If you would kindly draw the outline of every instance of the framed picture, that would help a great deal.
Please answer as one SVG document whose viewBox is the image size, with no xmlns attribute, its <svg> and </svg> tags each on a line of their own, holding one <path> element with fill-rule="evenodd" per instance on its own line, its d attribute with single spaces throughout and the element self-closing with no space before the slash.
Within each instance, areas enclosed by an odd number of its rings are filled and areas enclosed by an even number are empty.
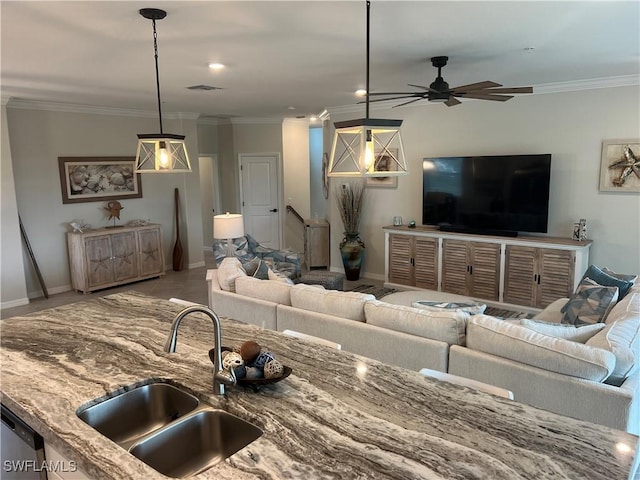
<svg viewBox="0 0 640 480">
<path fill-rule="evenodd" d="M 58 157 L 62 196 L 63 204 L 100 201 L 133 198 L 142 198 L 141 174 L 135 174 L 135 157 Z"/>
<path fill-rule="evenodd" d="M 640 139 L 618 139 L 616 140 L 607 140 L 603 141 L 600 171 L 600 179 L 599 190 L 609 192 L 640 192 Z"/>
<path fill-rule="evenodd" d="M 391 155 L 384 154 L 376 153 L 375 158 L 376 166 L 375 171 L 393 171 L 397 170 L 397 162 L 393 160 L 392 154 L 397 157 L 397 150 L 391 148 Z M 387 176 L 389 177 L 380 176 L 378 177 L 366 177 L 365 187 L 397 188 L 398 182 L 398 176 Z"/>
</svg>

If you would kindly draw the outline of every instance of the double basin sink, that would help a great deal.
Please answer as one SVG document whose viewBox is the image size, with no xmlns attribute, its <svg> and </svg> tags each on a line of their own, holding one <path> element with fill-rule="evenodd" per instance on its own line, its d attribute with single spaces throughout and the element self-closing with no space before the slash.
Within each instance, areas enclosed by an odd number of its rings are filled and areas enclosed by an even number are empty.
<svg viewBox="0 0 640 480">
<path fill-rule="evenodd" d="M 154 381 L 100 401 L 94 405 L 79 409 L 77 414 L 80 419 L 162 474 L 176 478 L 182 478 L 199 473 L 221 462 L 260 437 L 263 433 L 260 428 L 234 415 L 201 402 L 198 398 L 182 389 L 163 381 Z"/>
</svg>

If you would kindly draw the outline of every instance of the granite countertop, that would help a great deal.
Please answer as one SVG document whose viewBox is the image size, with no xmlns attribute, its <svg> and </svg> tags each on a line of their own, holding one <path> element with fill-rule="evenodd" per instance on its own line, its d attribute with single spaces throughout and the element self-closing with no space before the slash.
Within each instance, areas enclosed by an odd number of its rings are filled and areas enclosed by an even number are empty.
<svg viewBox="0 0 640 480">
<path fill-rule="evenodd" d="M 166 478 L 78 419 L 75 410 L 96 398 L 149 378 L 167 378 L 196 393 L 205 402 L 224 409 L 259 426 L 265 432 L 260 438 L 219 465 L 193 477 L 200 479 L 275 479 L 292 478 L 459 479 L 464 478 L 519 479 L 625 479 L 630 471 L 639 438 L 631 434 L 553 414 L 515 402 L 423 377 L 418 373 L 284 336 L 278 333 L 226 319 L 222 320 L 223 345 L 233 346 L 252 338 L 273 352 L 280 361 L 294 370 L 291 377 L 255 392 L 240 386 L 228 387 L 226 398 L 212 394 L 212 367 L 207 354 L 213 343 L 212 323 L 203 314 L 191 314 L 181 323 L 176 354 L 165 354 L 162 349 L 171 321 L 183 306 L 134 292 L 93 299 L 1 321 L 1 401 L 41 434 L 53 446 L 95 479 Z"/>
</svg>

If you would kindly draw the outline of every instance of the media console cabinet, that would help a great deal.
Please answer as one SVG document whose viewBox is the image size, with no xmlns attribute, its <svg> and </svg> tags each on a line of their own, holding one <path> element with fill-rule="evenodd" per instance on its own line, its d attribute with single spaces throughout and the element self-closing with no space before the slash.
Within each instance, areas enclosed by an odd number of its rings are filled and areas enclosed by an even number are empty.
<svg viewBox="0 0 640 480">
<path fill-rule="evenodd" d="M 590 240 L 580 241 L 555 237 L 528 236 L 506 237 L 443 232 L 434 227 L 385 226 L 385 287 L 412 287 L 453 293 L 497 303 L 542 309 L 558 298 L 570 296 L 581 279 L 589 264 Z"/>
<path fill-rule="evenodd" d="M 67 239 L 72 285 L 73 289 L 86 293 L 100 289 L 164 275 L 164 256 L 161 224 L 149 224 L 141 227 L 119 227 L 90 230 L 83 233 L 77 232 L 67 232 Z"/>
</svg>

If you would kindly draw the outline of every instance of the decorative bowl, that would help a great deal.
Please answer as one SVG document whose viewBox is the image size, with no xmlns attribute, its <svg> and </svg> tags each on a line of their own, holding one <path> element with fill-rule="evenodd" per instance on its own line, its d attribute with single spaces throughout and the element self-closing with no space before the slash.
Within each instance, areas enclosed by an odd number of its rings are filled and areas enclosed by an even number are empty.
<svg viewBox="0 0 640 480">
<path fill-rule="evenodd" d="M 283 373 L 281 376 L 274 378 L 269 378 L 249 379 L 241 378 L 237 379 L 237 384 L 243 386 L 250 386 L 256 391 L 263 385 L 267 385 L 279 382 L 284 379 L 288 377 L 292 372 L 291 368 L 283 364 Z M 209 357 L 212 363 L 214 363 L 215 349 L 211 349 L 209 352 Z M 233 349 L 229 347 L 222 346 L 220 351 L 233 351 Z"/>
</svg>

